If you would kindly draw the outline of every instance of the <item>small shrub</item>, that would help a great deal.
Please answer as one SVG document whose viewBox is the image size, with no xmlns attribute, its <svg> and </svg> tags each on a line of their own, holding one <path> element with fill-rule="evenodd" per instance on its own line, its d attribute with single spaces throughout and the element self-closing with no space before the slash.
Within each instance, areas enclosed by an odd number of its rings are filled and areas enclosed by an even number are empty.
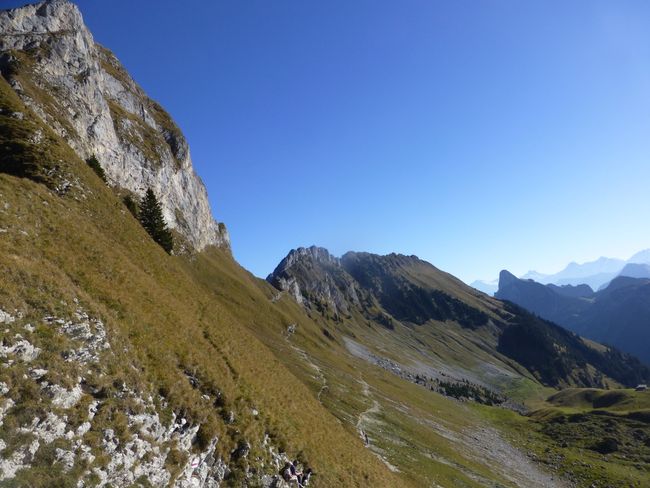
<svg viewBox="0 0 650 488">
<path fill-rule="evenodd" d="M 594 445 L 592 449 L 602 454 L 607 454 L 612 453 L 618 451 L 619 447 L 619 444 L 616 438 L 608 437 L 603 439 Z"/>
<path fill-rule="evenodd" d="M 94 155 L 85 160 L 86 162 L 91 169 L 97 174 L 104 183 L 107 183 L 107 180 L 105 172 L 95 155 Z"/>
<path fill-rule="evenodd" d="M 196 442 L 198 446 L 201 450 L 205 450 L 209 445 L 212 440 L 217 436 L 218 432 L 218 428 L 215 421 L 211 419 L 207 419 L 204 423 L 201 424 L 198 431 L 196 435 Z"/>
</svg>

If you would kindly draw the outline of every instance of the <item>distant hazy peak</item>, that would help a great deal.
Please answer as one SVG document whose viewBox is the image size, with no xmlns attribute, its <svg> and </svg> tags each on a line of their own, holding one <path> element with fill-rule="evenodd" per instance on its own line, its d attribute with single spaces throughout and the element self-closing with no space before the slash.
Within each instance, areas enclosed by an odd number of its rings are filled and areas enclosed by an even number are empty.
<svg viewBox="0 0 650 488">
<path fill-rule="evenodd" d="M 540 281 L 549 275 L 543 274 L 545 273 L 540 273 L 534 270 L 529 270 L 527 273 L 521 276 L 521 279 L 532 279 L 536 281 Z"/>
<path fill-rule="evenodd" d="M 633 263 L 650 264 L 650 249 L 646 249 L 636 253 L 626 261 L 629 263 Z"/>
<path fill-rule="evenodd" d="M 499 289 L 502 289 L 508 286 L 513 283 L 515 283 L 520 280 L 514 275 L 508 271 L 506 270 L 502 270 L 499 275 Z"/>
</svg>

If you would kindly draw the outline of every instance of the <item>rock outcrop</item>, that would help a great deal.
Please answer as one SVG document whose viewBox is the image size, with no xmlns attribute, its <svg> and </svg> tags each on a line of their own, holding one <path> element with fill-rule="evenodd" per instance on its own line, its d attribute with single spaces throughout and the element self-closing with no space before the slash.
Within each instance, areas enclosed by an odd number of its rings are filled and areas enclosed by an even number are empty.
<svg viewBox="0 0 650 488">
<path fill-rule="evenodd" d="M 340 258 L 332 257 L 326 249 L 313 246 L 291 251 L 267 279 L 276 288 L 290 293 L 299 303 L 338 319 L 349 317 L 354 310 L 391 328 L 393 324 L 393 319 L 421 325 L 430 320 L 455 320 L 467 327 L 477 327 L 487 323 L 488 316 L 438 288 L 437 281 L 448 279 L 445 274 L 415 256 L 396 254 L 381 256 L 369 253 L 348 252 Z M 435 277 L 431 283 L 424 283 L 417 277 L 422 274 Z"/>
<path fill-rule="evenodd" d="M 337 318 L 349 316 L 353 308 L 362 308 L 361 300 L 356 282 L 341 265 L 341 260 L 333 256 L 324 248 L 313 246 L 308 248 L 299 248 L 291 251 L 267 278 L 270 283 L 278 289 L 288 293 L 299 303 L 316 309 L 321 312 L 330 314 Z"/>
<path fill-rule="evenodd" d="M 169 115 L 138 86 L 111 52 L 95 43 L 77 7 L 66 0 L 50 0 L 37 4 L 0 12 L 0 71 L 23 101 L 65 140 L 83 160 L 95 156 L 105 171 L 110 184 L 141 196 L 148 187 L 159 196 L 167 223 L 182 234 L 195 249 L 200 250 L 210 245 L 229 247 L 229 237 L 224 225 L 214 220 L 203 183 L 194 171 L 187 141 Z"/>
<path fill-rule="evenodd" d="M 217 453 L 218 437 L 214 437 L 201 449 L 196 449 L 199 424 L 193 424 L 173 412 L 167 421 L 160 414 L 167 406 L 162 396 L 156 401 L 151 393 L 143 392 L 125 382 L 117 383 L 118 392 L 111 399 L 95 386 L 97 380 L 111 376 L 108 365 L 114 358 L 114 348 L 109 341 L 105 324 L 79 307 L 73 317 L 66 319 L 51 315 L 45 316 L 39 324 L 28 323 L 20 314 L 16 317 L 0 309 L 0 323 L 11 324 L 11 328 L 5 328 L 3 342 L 0 346 L 0 355 L 4 368 L 21 368 L 20 384 L 15 378 L 12 386 L 0 381 L 0 428 L 9 417 L 13 434 L 0 439 L 0 484 L 11 482 L 22 472 L 32 468 L 41 453 L 55 445 L 52 470 L 68 473 L 77 468 L 83 480 L 95 479 L 93 486 L 131 486 L 144 479 L 152 486 L 173 486 L 177 488 L 200 486 L 218 488 L 230 471 L 228 463 Z M 65 387 L 54 382 L 55 372 L 32 367 L 42 350 L 29 342 L 39 340 L 36 328 L 48 329 L 52 340 L 66 343 L 68 349 L 61 355 L 67 368 L 77 374 L 75 384 Z M 268 455 L 270 462 L 262 472 L 248 473 L 247 477 L 254 486 L 282 486 L 279 470 L 289 460 L 285 453 L 280 453 L 269 437 L 265 435 L 261 447 Z M 27 387 L 49 407 L 39 411 L 42 415 L 25 418 L 23 424 L 15 406 L 21 406 L 21 394 Z M 129 406 L 124 412 L 121 432 L 102 424 L 102 416 L 115 402 Z M 246 450 L 239 457 L 247 456 L 251 445 L 246 444 L 238 450 Z M 103 462 L 95 462 L 100 455 L 104 456 Z M 173 476 L 170 466 L 177 463 Z M 81 479 L 77 486 L 87 486 Z"/>
</svg>

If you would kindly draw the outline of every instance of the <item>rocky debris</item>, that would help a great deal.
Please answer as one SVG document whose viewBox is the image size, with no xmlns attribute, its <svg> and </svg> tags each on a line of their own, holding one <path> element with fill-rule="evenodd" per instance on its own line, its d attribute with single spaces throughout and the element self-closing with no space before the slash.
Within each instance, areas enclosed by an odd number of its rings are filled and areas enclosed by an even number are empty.
<svg viewBox="0 0 650 488">
<path fill-rule="evenodd" d="M 238 447 L 231 453 L 231 457 L 234 459 L 246 458 L 250 452 L 251 447 L 250 443 L 249 443 L 245 441 L 245 442 L 240 443 Z"/>
<path fill-rule="evenodd" d="M 309 483 L 312 474 L 312 470 L 303 466 L 298 460 L 286 462 L 282 470 L 282 480 L 290 484 L 290 485 L 294 483 L 300 488 L 306 487 Z"/>
<path fill-rule="evenodd" d="M 15 404 L 15 402 L 10 398 L 2 402 L 0 402 L 0 426 L 2 426 L 4 417 L 8 410 L 9 411 Z M 6 389 L 6 386 L 3 382 L 3 384 Z"/>
<path fill-rule="evenodd" d="M 82 160 L 95 155 L 104 169 L 111 184 L 141 194 L 148 188 L 152 188 L 160 198 L 165 218 L 169 225 L 183 234 L 195 249 L 200 250 L 210 245 L 229 248 L 229 236 L 224 225 L 213 219 L 204 184 L 194 171 L 186 139 L 167 113 L 148 97 L 129 75 L 112 53 L 96 43 L 84 23 L 79 9 L 72 3 L 65 0 L 49 0 L 40 3 L 0 12 L 0 69 L 23 102 L 69 143 Z M 27 88 L 11 75 L 11 67 L 20 66 L 19 56 L 27 56 L 30 61 L 29 81 L 51 96 L 55 94 L 56 103 L 46 103 L 29 95 Z M 57 185 L 57 193 L 65 194 L 74 183 L 70 181 Z M 34 141 L 42 136 L 33 134 Z"/>
<path fill-rule="evenodd" d="M 228 425 L 234 424 L 236 419 L 235 414 L 233 411 L 229 411 L 225 414 L 224 418 L 224 422 Z"/>
<path fill-rule="evenodd" d="M 106 429 L 103 433 L 102 450 L 110 456 L 110 463 L 102 470 L 96 469 L 92 471 L 108 483 L 118 486 L 129 486 L 139 477 L 144 476 L 155 486 L 166 486 L 170 479 L 170 474 L 165 468 L 164 463 L 166 456 L 161 451 L 160 447 L 142 438 L 137 434 L 133 435 L 130 441 L 122 445 L 112 429 Z"/>
<path fill-rule="evenodd" d="M 41 351 L 40 349 L 34 346 L 28 341 L 24 339 L 18 333 L 15 337 L 19 340 L 14 344 L 8 347 L 0 343 L 0 358 L 7 358 L 12 356 L 23 362 L 31 362 L 37 358 Z"/>
<path fill-rule="evenodd" d="M 434 392 L 463 401 L 474 401 L 478 403 L 490 405 L 499 405 L 513 409 L 519 406 L 513 402 L 508 402 L 506 398 L 484 385 L 471 382 L 465 378 L 449 376 L 446 372 L 439 371 L 432 373 L 434 377 L 410 370 L 390 359 L 376 355 L 360 344 L 345 336 L 344 342 L 351 353 L 403 379 L 424 387 Z"/>
<path fill-rule="evenodd" d="M 138 479 L 147 479 L 152 486 L 173 486 L 177 488 L 193 488 L 198 486 L 218 488 L 229 473 L 228 463 L 243 459 L 252 464 L 250 457 L 253 441 L 243 441 L 232 451 L 230 459 L 223 459 L 215 453 L 219 438 L 213 438 L 204 450 L 196 451 L 196 440 L 201 424 L 193 424 L 185 417 L 172 412 L 169 423 L 163 422 L 158 412 L 159 406 L 166 407 L 164 399 L 159 397 L 155 403 L 152 394 L 143 394 L 123 382 L 114 398 L 128 398 L 137 408 L 123 410 L 128 436 L 114 428 L 101 427 L 98 445 L 91 444 L 87 434 L 98 429 L 96 415 L 105 406 L 103 397 L 96 397 L 89 403 L 84 417 L 72 427 L 69 417 L 84 397 L 85 378 L 76 377 L 73 385 L 66 388 L 43 379 L 49 373 L 45 368 L 27 368 L 22 380 L 37 384 L 44 401 L 50 401 L 53 408 L 47 414 L 36 417 L 18 427 L 15 432 L 24 442 L 5 455 L 1 452 L 7 447 L 8 438 L 0 438 L 0 485 L 16 477 L 19 471 L 30 468 L 41 448 L 57 442 L 54 452 L 54 466 L 66 473 L 81 464 L 87 466 L 78 486 L 85 486 L 83 481 L 93 476 L 98 487 L 135 485 Z M 105 324 L 82 309 L 75 299 L 78 308 L 71 319 L 48 315 L 42 321 L 70 341 L 71 348 L 64 353 L 65 361 L 77 366 L 78 371 L 90 374 L 92 370 L 103 371 L 106 355 L 113 354 Z M 273 461 L 246 472 L 246 477 L 252 485 L 285 487 L 279 475 L 280 468 L 289 459 L 274 446 L 266 435 L 261 446 Z M 15 359 L 32 357 L 37 348 L 17 334 L 14 345 L 2 345 L 2 353 Z M 0 427 L 8 413 L 16 406 L 11 390 L 6 383 L 0 382 Z M 183 453 L 187 459 L 173 483 L 167 463 L 171 448 Z M 106 463 L 96 464 L 98 449 L 108 456 Z M 233 425 L 236 421 L 234 412 L 228 410 L 225 421 Z M 200 386 L 199 379 L 188 371 L 188 380 Z M 21 363 L 15 362 L 6 367 L 24 367 Z M 252 408 L 251 415 L 259 417 L 259 412 Z M 26 328 L 18 322 L 16 326 Z"/>
<path fill-rule="evenodd" d="M 72 389 L 68 390 L 58 385 L 52 384 L 47 384 L 43 387 L 43 391 L 51 398 L 53 405 L 64 409 L 69 409 L 78 403 L 83 393 L 79 384 Z"/>
<path fill-rule="evenodd" d="M 509 480 L 517 486 L 524 486 L 532 488 L 565 488 L 572 486 L 557 475 L 546 472 L 537 465 L 537 460 L 518 449 L 505 440 L 499 432 L 493 428 L 485 427 L 466 431 L 461 434 L 465 445 L 472 447 L 472 451 L 468 453 L 473 459 L 484 461 L 488 460 L 490 465 L 505 478 Z"/>
<path fill-rule="evenodd" d="M 29 375 L 33 380 L 37 380 L 40 379 L 48 373 L 48 370 L 40 368 L 34 368 L 29 371 Z"/>
<path fill-rule="evenodd" d="M 46 416 L 42 419 L 38 417 L 34 418 L 31 423 L 18 429 L 20 433 L 32 435 L 45 444 L 50 444 L 57 439 L 63 438 L 66 436 L 67 426 L 66 420 L 52 412 L 48 412 Z"/>
<path fill-rule="evenodd" d="M 161 449 L 160 444 L 171 439 L 171 433 L 157 422 L 157 416 L 148 422 L 128 413 L 127 418 L 130 426 L 139 421 L 150 428 L 141 429 L 144 438 L 158 438 L 159 445 L 143 439 L 136 434 L 125 444 L 121 443 L 110 428 L 104 432 L 102 447 L 112 455 L 108 466 L 91 470 L 101 480 L 98 486 L 109 484 L 120 486 L 133 483 L 142 474 L 160 486 L 168 483 L 170 476 L 164 467 L 167 451 Z M 17 450 L 0 464 L 0 481 L 13 478 L 19 470 L 29 468 L 31 460 L 40 447 L 60 439 L 72 442 L 73 450 L 57 448 L 55 452 L 56 462 L 61 464 L 64 470 L 69 470 L 80 460 L 92 461 L 91 446 L 84 444 L 83 437 L 90 430 L 100 402 L 94 400 L 88 408 L 87 420 L 74 430 L 70 428 L 67 417 L 51 411 L 43 418 L 34 418 L 30 423 L 19 427 L 18 432 L 35 440 Z M 99 364 L 101 352 L 111 350 L 102 321 L 90 318 L 81 308 L 75 315 L 75 320 L 66 320 L 52 316 L 46 317 L 45 322 L 54 326 L 59 333 L 67 336 L 80 346 L 66 355 L 66 361 L 84 365 L 91 363 Z M 77 384 L 70 389 L 44 381 L 40 383 L 42 394 L 49 399 L 54 407 L 67 410 L 77 404 L 83 395 L 81 378 L 77 378 Z M 30 354 L 33 349 L 20 340 L 17 344 L 7 349 L 12 353 Z M 26 379 L 37 381 L 47 374 L 47 370 L 34 368 Z M 0 420 L 16 403 L 9 397 L 0 408 Z M 11 394 L 10 390 L 4 385 L 3 394 Z M 148 407 L 153 408 L 152 402 Z"/>
<path fill-rule="evenodd" d="M 0 309 L 0 323 L 8 323 L 6 324 L 12 323 L 15 321 L 15 317 L 8 313 Z"/>
<path fill-rule="evenodd" d="M 101 352 L 111 348 L 107 340 L 105 327 L 102 321 L 98 319 L 90 319 L 87 313 L 80 309 L 75 314 L 75 321 L 56 318 L 51 316 L 47 316 L 43 319 L 45 323 L 52 325 L 58 328 L 59 332 L 80 343 L 80 347 L 70 350 L 65 353 L 65 357 L 66 361 L 85 364 L 98 362 Z"/>
<path fill-rule="evenodd" d="M 74 452 L 67 450 L 56 448 L 55 453 L 55 462 L 64 465 L 64 471 L 68 471 L 74 467 L 75 461 L 75 457 Z"/>
<path fill-rule="evenodd" d="M 17 471 L 26 468 L 26 465 L 22 463 L 29 452 L 29 448 L 22 448 L 17 450 L 16 450 L 8 456 L 0 456 L 0 472 L 2 475 L 0 479 L 11 479 L 15 477 Z"/>
</svg>

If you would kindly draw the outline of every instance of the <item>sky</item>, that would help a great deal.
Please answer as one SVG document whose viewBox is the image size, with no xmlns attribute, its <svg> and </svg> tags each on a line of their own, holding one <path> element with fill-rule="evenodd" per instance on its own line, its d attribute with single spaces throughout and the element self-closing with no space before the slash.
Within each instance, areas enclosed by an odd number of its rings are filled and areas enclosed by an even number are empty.
<svg viewBox="0 0 650 488">
<path fill-rule="evenodd" d="M 519 275 L 530 269 L 554 273 L 571 261 L 587 261 L 602 255 L 625 258 L 650 244 L 650 2 L 582 0 L 561 1 L 477 0 L 329 0 L 320 2 L 299 0 L 173 0 L 77 0 L 95 39 L 113 51 L 141 86 L 170 112 L 189 140 L 195 167 L 207 186 L 214 215 L 229 227 L 235 259 L 255 274 L 264 278 L 292 248 L 317 244 L 339 256 L 349 250 L 416 255 L 465 280 L 495 278 L 504 267 Z M 0 0 L 0 6 L 15 6 L 24 2 Z"/>
</svg>

